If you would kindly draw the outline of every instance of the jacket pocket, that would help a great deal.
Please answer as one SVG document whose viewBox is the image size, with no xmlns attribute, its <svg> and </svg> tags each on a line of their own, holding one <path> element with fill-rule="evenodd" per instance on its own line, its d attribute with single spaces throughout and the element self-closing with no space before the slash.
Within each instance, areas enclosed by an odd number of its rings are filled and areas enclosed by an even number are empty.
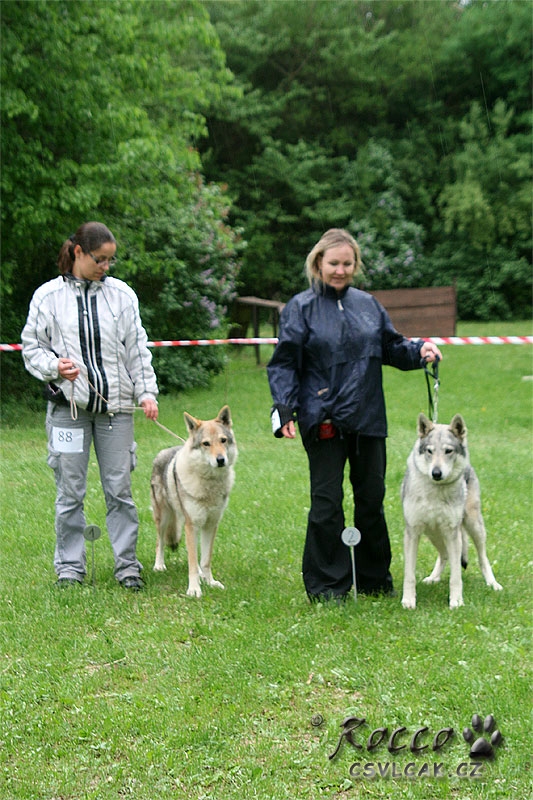
<svg viewBox="0 0 533 800">
<path fill-rule="evenodd" d="M 137 464 L 137 443 L 133 442 L 130 448 L 130 471 L 132 471 L 136 468 Z"/>
</svg>

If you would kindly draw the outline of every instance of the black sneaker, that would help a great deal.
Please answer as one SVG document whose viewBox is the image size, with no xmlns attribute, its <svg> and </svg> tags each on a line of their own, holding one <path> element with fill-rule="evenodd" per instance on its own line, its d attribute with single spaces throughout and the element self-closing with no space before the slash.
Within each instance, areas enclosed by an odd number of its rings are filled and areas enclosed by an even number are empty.
<svg viewBox="0 0 533 800">
<path fill-rule="evenodd" d="M 56 582 L 55 586 L 59 588 L 66 588 L 70 586 L 80 586 L 83 584 L 79 580 L 71 578 L 63 577 L 64 578 L 59 578 Z"/>
<path fill-rule="evenodd" d="M 141 576 L 129 576 L 120 581 L 120 585 L 124 588 L 134 592 L 138 592 L 144 590 L 144 583 L 140 577 Z"/>
</svg>

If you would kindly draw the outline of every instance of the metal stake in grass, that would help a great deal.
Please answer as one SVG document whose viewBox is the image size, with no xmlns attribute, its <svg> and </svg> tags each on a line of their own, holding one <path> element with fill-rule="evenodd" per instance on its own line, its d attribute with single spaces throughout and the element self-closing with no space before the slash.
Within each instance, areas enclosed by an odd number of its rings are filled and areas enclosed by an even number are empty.
<svg viewBox="0 0 533 800">
<path fill-rule="evenodd" d="M 345 545 L 350 547 L 352 565 L 353 583 L 354 602 L 358 601 L 357 600 L 356 572 L 355 563 L 354 547 L 361 541 L 361 533 L 356 527 L 346 527 L 343 531 L 341 535 L 342 540 Z"/>
<path fill-rule="evenodd" d="M 92 584 L 95 588 L 95 556 L 94 543 L 101 535 L 101 531 L 98 525 L 91 524 L 86 526 L 84 530 L 84 537 L 86 541 L 90 541 L 92 544 Z"/>
</svg>

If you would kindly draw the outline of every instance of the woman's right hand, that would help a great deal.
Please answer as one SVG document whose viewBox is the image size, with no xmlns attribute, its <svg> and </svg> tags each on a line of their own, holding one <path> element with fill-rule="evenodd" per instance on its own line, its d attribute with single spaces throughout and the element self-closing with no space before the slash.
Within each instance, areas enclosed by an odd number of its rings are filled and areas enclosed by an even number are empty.
<svg viewBox="0 0 533 800">
<path fill-rule="evenodd" d="M 296 435 L 295 424 L 293 420 L 292 419 L 281 428 L 282 435 L 286 438 L 294 439 Z"/>
<path fill-rule="evenodd" d="M 70 381 L 74 381 L 80 374 L 80 370 L 71 359 L 64 358 L 60 358 L 58 362 L 58 372 L 61 377 Z"/>
</svg>

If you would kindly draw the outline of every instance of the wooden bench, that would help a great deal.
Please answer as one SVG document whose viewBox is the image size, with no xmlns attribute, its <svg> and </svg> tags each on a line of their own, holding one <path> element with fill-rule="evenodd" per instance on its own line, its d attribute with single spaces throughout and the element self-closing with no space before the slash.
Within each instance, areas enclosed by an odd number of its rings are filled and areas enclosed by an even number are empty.
<svg viewBox="0 0 533 800">
<path fill-rule="evenodd" d="M 263 308 L 268 310 L 273 329 L 273 337 L 277 337 L 277 333 L 279 321 L 279 316 L 285 304 L 282 302 L 264 299 L 253 296 L 244 296 L 235 299 L 235 306 L 232 315 L 232 324 L 239 327 L 240 335 L 246 337 L 247 329 L 251 318 L 254 338 L 259 338 L 260 334 L 260 313 Z M 256 359 L 256 363 L 260 365 L 260 347 L 257 343 L 255 346 Z M 244 307 L 241 312 L 238 306 Z M 231 332 L 236 333 L 234 326 Z M 232 336 L 229 338 L 237 338 Z"/>
</svg>

